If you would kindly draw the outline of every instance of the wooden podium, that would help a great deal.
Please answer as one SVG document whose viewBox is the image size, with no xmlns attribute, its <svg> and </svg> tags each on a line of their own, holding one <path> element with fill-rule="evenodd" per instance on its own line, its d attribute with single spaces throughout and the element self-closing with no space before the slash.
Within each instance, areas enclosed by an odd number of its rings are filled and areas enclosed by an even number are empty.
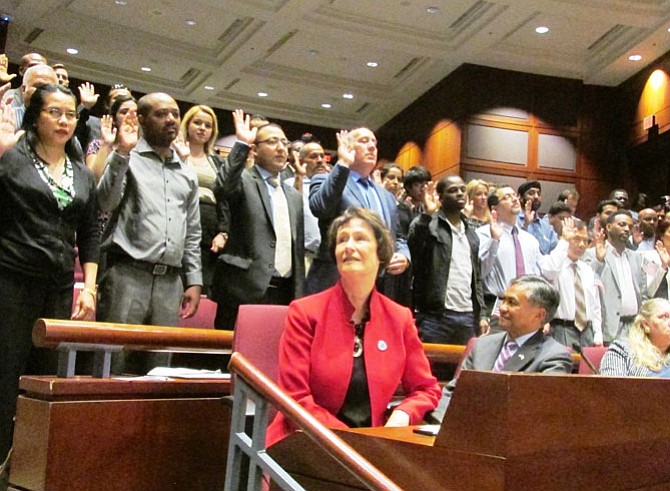
<svg viewBox="0 0 670 491">
<path fill-rule="evenodd" d="M 374 428 L 339 431 L 335 432 L 400 486 L 411 491 L 460 490 L 486 491 L 491 490 L 577 490 L 670 489 L 670 386 L 667 380 L 511 373 L 464 371 L 460 376 L 458 386 L 437 437 L 417 435 L 409 428 Z M 340 467 L 303 433 L 297 433 L 270 448 L 269 453 L 309 490 L 328 490 L 361 489 L 361 484 Z"/>
<path fill-rule="evenodd" d="M 175 380 L 159 381 L 110 379 L 37 377 L 21 377 L 20 388 L 26 393 L 19 396 L 10 477 L 10 489 L 33 491 L 92 491 L 123 490 L 162 491 L 169 490 L 210 491 L 223 488 L 230 423 L 230 408 L 220 400 L 230 392 L 229 380 Z"/>
</svg>

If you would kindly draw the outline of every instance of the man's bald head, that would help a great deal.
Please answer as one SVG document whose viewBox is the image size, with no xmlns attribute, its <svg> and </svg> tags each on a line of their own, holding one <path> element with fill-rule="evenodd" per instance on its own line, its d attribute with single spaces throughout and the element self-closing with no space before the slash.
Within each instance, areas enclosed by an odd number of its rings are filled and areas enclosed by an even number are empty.
<svg viewBox="0 0 670 491">
<path fill-rule="evenodd" d="M 26 53 L 21 59 L 21 63 L 19 69 L 19 75 L 24 75 L 25 71 L 30 67 L 42 64 L 46 65 L 47 61 L 45 57 L 38 53 Z"/>
</svg>

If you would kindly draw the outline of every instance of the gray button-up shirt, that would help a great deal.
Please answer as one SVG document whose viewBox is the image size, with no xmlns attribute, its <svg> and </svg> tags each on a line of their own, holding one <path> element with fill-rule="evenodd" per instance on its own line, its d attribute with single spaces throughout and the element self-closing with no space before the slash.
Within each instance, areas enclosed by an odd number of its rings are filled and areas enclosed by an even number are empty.
<svg viewBox="0 0 670 491">
<path fill-rule="evenodd" d="M 187 286 L 202 285 L 202 274 L 200 252 L 201 228 L 199 212 L 198 184 L 196 174 L 172 151 L 164 163 L 144 138 L 140 138 L 127 159 L 113 151 L 107 161 L 107 165 L 98 185 L 98 203 L 102 211 L 115 211 L 119 206 L 118 217 L 104 243 L 104 249 L 118 247 L 134 259 L 184 268 Z"/>
</svg>

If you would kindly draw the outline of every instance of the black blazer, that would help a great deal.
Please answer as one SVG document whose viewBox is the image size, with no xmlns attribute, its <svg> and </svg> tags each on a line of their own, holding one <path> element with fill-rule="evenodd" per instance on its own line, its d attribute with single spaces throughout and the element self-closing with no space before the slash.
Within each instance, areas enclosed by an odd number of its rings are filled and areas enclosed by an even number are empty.
<svg viewBox="0 0 670 491">
<path fill-rule="evenodd" d="M 266 184 L 255 165 L 246 171 L 245 166 L 250 147 L 240 142 L 236 142 L 226 160 L 217 173 L 217 180 L 215 190 L 217 201 L 227 201 L 230 208 L 230 229 L 228 242 L 218 259 L 213 278 L 212 294 L 215 301 L 229 305 L 257 303 L 262 299 L 270 283 L 274 270 L 274 259 L 276 239 L 272 221 L 271 201 Z M 287 200 L 291 225 L 292 247 L 292 271 L 294 298 L 303 296 L 305 271 L 304 250 L 303 199 L 298 191 L 282 182 L 282 187 Z"/>
<path fill-rule="evenodd" d="M 408 240 L 413 262 L 414 279 L 413 284 L 413 297 L 415 309 L 419 312 L 435 315 L 439 315 L 443 312 L 452 256 L 453 231 L 440 210 L 431 216 L 420 214 L 411 224 Z M 486 311 L 484 307 L 483 291 L 479 257 L 479 239 L 475 230 L 469 226 L 463 217 L 462 222 L 469 245 L 472 265 L 472 276 L 471 280 L 473 311 L 476 320 L 485 317 Z"/>
</svg>

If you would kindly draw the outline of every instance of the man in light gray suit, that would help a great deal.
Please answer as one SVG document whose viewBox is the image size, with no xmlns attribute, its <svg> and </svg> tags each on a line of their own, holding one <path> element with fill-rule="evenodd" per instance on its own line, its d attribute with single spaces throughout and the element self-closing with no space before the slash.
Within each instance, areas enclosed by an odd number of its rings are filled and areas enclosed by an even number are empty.
<svg viewBox="0 0 670 491">
<path fill-rule="evenodd" d="M 499 309 L 500 313 L 499 327 L 505 331 L 480 337 L 476 341 L 471 351 L 461 365 L 461 370 L 529 372 L 564 374 L 571 373 L 573 366 L 572 359 L 567 349 L 552 338 L 544 335 L 543 326 L 552 319 L 560 302 L 558 291 L 548 282 L 539 276 L 525 275 L 513 279 L 503 295 Z M 457 377 L 444 387 L 442 397 L 437 408 L 427 419 L 442 422 L 457 383 Z"/>
<path fill-rule="evenodd" d="M 602 327 L 604 344 L 608 345 L 614 340 L 626 334 L 639 310 L 641 303 L 649 297 L 648 291 L 655 292 L 663 277 L 667 264 L 662 267 L 653 267 L 643 254 L 627 249 L 626 245 L 632 233 L 634 222 L 630 211 L 620 209 L 608 217 L 604 231 L 594 237 L 596 245 L 585 252 L 583 260 L 588 263 L 599 276 L 601 284 L 600 296 L 602 304 Z"/>
</svg>

